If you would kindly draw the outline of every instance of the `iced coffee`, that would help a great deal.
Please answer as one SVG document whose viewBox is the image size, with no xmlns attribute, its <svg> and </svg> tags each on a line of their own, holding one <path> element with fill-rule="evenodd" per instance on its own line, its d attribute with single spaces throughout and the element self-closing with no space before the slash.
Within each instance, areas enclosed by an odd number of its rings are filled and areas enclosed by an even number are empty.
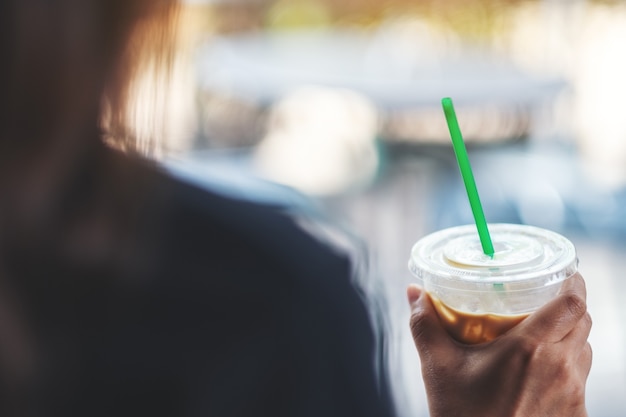
<svg viewBox="0 0 626 417">
<path fill-rule="evenodd" d="M 410 270 L 431 298 L 443 325 L 456 340 L 470 344 L 487 342 L 509 330 L 534 311 L 556 296 L 565 280 L 577 272 L 577 260 L 574 246 L 568 239 L 554 232 L 526 225 L 492 224 L 490 230 L 495 252 L 492 257 L 484 254 L 474 225 L 462 226 L 443 230 L 424 237 L 413 246 L 409 263 Z"/>
</svg>

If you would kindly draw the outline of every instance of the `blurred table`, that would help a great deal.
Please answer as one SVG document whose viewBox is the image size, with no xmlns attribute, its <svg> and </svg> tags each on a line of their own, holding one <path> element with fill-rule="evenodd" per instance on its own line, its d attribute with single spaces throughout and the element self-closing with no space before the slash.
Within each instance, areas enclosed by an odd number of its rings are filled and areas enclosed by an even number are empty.
<svg viewBox="0 0 626 417">
<path fill-rule="evenodd" d="M 531 76 L 503 57 L 474 45 L 452 42 L 449 37 L 416 24 L 398 23 L 371 31 L 341 30 L 310 30 L 251 33 L 213 38 L 203 44 L 197 51 L 196 69 L 198 81 L 200 118 L 205 142 L 213 144 L 227 142 L 251 146 L 259 139 L 264 112 L 292 92 L 304 86 L 351 90 L 370 101 L 380 111 L 382 136 L 387 141 L 418 143 L 432 142 L 447 143 L 448 132 L 444 119 L 439 118 L 441 97 L 453 97 L 459 114 L 464 116 L 463 135 L 468 142 L 498 142 L 527 135 L 533 128 L 536 111 L 565 87 L 566 83 L 560 78 Z"/>
</svg>

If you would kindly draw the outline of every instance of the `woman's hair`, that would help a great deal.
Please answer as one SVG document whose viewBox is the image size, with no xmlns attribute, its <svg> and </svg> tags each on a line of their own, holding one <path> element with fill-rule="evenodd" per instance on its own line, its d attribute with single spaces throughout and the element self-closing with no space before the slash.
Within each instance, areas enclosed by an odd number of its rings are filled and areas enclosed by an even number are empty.
<svg viewBox="0 0 626 417">
<path fill-rule="evenodd" d="M 166 103 L 166 92 L 171 73 L 176 41 L 175 31 L 176 27 L 177 5 L 175 0 L 143 0 L 143 3 L 149 3 L 142 16 L 137 19 L 132 27 L 121 55 L 121 59 L 105 87 L 102 103 L 101 124 L 107 142 L 119 148 L 147 153 L 154 151 L 155 143 L 164 129 L 163 120 Z"/>
<path fill-rule="evenodd" d="M 79 135 L 95 125 L 102 128 L 106 141 L 127 149 L 141 149 L 146 147 L 137 131 L 133 94 L 139 78 L 148 79 L 158 84 L 166 80 L 174 46 L 174 31 L 177 0 L 1 0 L 0 5 L 0 56 L 3 63 L 0 67 L 0 153 L 29 152 L 45 143 L 56 140 L 55 136 Z"/>
</svg>

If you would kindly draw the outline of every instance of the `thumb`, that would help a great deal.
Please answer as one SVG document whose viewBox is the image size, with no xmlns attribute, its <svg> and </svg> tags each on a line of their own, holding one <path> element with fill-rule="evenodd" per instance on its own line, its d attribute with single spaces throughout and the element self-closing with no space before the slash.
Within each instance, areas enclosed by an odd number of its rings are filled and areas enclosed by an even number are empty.
<svg viewBox="0 0 626 417">
<path fill-rule="evenodd" d="M 587 310 L 586 301 L 586 293 L 585 282 L 580 274 L 576 274 L 565 281 L 558 296 L 531 315 L 521 323 L 518 332 L 526 332 L 533 337 L 539 340 L 553 342 L 557 342 L 561 340 L 572 331 L 585 314 Z"/>
<path fill-rule="evenodd" d="M 412 284 L 407 288 L 407 295 L 411 310 L 410 327 L 414 342 L 417 349 L 422 360 L 428 360 L 435 354 L 440 355 L 451 354 L 455 346 L 450 336 L 442 326 L 429 296 L 418 285 Z"/>
</svg>

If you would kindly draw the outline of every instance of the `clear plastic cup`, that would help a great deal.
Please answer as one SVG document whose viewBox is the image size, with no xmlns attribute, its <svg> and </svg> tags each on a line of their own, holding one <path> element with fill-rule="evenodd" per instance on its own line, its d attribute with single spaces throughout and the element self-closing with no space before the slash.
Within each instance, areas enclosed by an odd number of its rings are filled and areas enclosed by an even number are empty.
<svg viewBox="0 0 626 417">
<path fill-rule="evenodd" d="M 490 224 L 489 229 L 495 251 L 493 258 L 483 253 L 475 225 L 460 226 L 442 230 L 422 238 L 413 246 L 409 263 L 410 270 L 431 298 L 443 324 L 454 338 L 461 342 L 471 344 L 487 342 L 510 329 L 556 296 L 565 280 L 576 273 L 578 262 L 574 245 L 566 238 L 554 232 L 532 226 L 508 224 Z"/>
</svg>

